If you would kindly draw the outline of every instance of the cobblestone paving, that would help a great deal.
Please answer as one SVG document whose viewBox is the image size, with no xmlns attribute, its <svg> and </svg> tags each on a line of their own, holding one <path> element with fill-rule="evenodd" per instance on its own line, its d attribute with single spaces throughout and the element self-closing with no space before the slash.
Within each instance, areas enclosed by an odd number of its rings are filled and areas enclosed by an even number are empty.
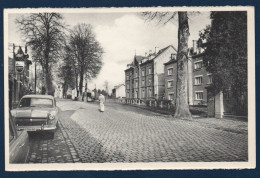
<svg viewBox="0 0 260 178">
<path fill-rule="evenodd" d="M 108 104 L 104 113 L 98 112 L 98 105 L 72 101 L 64 101 L 60 100 L 58 104 L 62 111 L 62 116 L 60 120 L 64 130 L 68 135 L 77 152 L 81 162 L 175 162 L 196 162 L 201 161 L 205 162 L 220 161 L 247 161 L 248 157 L 247 122 L 220 120 L 209 118 L 190 121 L 180 120 L 172 120 L 171 117 L 158 114 L 147 113 L 137 109 L 136 111 L 125 109 L 126 107 L 115 106 Z"/>
</svg>

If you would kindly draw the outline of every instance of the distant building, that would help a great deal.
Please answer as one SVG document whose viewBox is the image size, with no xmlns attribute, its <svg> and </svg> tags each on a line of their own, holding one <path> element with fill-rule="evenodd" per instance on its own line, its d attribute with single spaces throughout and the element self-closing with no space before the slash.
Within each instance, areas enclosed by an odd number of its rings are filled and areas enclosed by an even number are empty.
<svg viewBox="0 0 260 178">
<path fill-rule="evenodd" d="M 125 98 L 125 93 L 126 89 L 125 88 L 125 84 L 121 84 L 116 86 L 112 89 L 112 98 Z"/>
<path fill-rule="evenodd" d="M 125 70 L 126 99 L 133 99 L 138 102 L 141 100 L 152 99 L 163 99 L 165 94 L 164 66 L 163 64 L 169 61 L 170 57 L 174 54 L 176 55 L 177 50 L 171 45 L 159 50 L 157 54 L 152 53 L 145 57 L 141 56 L 135 56 L 133 62 L 127 65 L 128 69 Z"/>
</svg>

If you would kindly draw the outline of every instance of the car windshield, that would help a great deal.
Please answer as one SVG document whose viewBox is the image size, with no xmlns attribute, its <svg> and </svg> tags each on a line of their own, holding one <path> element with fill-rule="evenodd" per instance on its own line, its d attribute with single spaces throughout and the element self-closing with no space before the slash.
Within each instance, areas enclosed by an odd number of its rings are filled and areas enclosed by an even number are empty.
<svg viewBox="0 0 260 178">
<path fill-rule="evenodd" d="M 20 103 L 19 106 L 20 108 L 25 107 L 38 107 L 53 108 L 53 103 L 52 99 L 40 98 L 23 98 Z"/>
</svg>

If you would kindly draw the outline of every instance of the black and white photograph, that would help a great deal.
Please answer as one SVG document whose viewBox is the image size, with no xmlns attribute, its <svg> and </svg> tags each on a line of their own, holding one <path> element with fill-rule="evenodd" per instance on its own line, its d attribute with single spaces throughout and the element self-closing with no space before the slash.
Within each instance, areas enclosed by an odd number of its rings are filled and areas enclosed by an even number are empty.
<svg viewBox="0 0 260 178">
<path fill-rule="evenodd" d="M 234 169 L 255 168 L 256 163 L 255 126 L 255 86 L 254 7 L 201 7 L 105 8 L 66 8 L 4 9 L 4 64 L 5 120 L 5 165 L 7 171 L 64 170 L 146 170 L 169 169 Z"/>
</svg>

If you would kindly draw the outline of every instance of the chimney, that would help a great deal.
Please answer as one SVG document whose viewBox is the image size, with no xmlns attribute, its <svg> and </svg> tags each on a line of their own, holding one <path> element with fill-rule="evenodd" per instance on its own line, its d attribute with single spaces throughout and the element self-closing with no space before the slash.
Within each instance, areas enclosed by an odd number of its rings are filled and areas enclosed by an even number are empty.
<svg viewBox="0 0 260 178">
<path fill-rule="evenodd" d="M 197 54 L 197 40 L 193 40 L 193 54 Z"/>
</svg>

